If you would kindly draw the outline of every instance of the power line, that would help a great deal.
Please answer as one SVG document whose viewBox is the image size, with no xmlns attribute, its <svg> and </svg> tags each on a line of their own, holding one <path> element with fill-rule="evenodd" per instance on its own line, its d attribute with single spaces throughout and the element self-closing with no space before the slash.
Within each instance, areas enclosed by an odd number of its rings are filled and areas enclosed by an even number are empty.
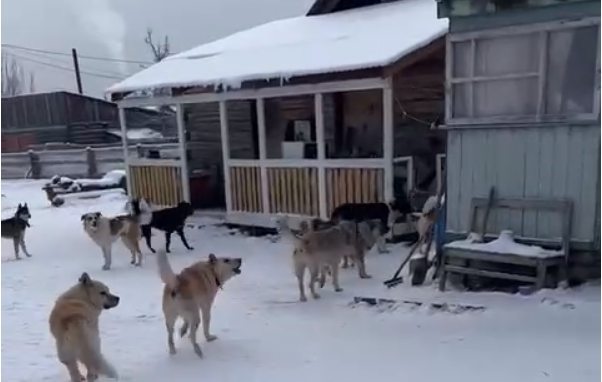
<svg viewBox="0 0 602 382">
<path fill-rule="evenodd" d="M 26 59 L 31 57 L 26 56 L 22 56 L 22 54 L 32 55 L 36 58 L 42 58 L 43 60 L 47 60 L 55 63 L 54 65 L 58 65 L 56 63 L 70 67 L 72 63 L 71 64 L 71 60 L 66 61 L 59 57 L 47 56 L 43 54 L 34 52 L 27 52 L 19 53 L 19 55 L 15 55 L 14 53 L 10 51 L 6 53 L 22 59 Z M 83 68 L 88 71 L 93 71 L 97 74 L 119 77 L 123 76 L 123 73 L 120 73 L 112 71 L 108 71 L 103 69 L 99 69 L 89 66 Z"/>
<path fill-rule="evenodd" d="M 42 61 L 37 60 L 27 57 L 20 56 L 15 54 L 11 52 L 12 53 L 6 53 L 20 60 L 46 66 L 65 71 L 74 72 L 74 68 L 58 65 Z M 102 73 L 97 73 L 83 70 L 79 73 L 90 76 L 109 79 L 119 80 L 123 80 L 125 78 Z"/>
<path fill-rule="evenodd" d="M 51 55 L 66 56 L 71 57 L 71 53 L 60 52 L 56 51 L 52 51 L 34 48 L 11 44 L 1 44 L 2 47 L 43 54 Z M 152 64 L 152 62 L 146 61 L 131 60 L 110 58 L 108 57 L 88 56 L 84 55 L 78 55 L 79 58 L 93 60 L 109 62 L 116 62 L 134 64 Z"/>
</svg>

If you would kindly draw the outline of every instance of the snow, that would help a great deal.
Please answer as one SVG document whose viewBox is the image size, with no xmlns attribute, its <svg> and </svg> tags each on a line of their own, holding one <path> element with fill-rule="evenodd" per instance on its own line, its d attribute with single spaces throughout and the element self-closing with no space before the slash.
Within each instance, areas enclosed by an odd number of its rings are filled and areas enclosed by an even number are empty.
<svg viewBox="0 0 602 382">
<path fill-rule="evenodd" d="M 360 280 L 353 270 L 341 270 L 342 293 L 335 293 L 329 288 L 323 289 L 321 300 L 299 303 L 290 261 L 290 245 L 276 237 L 251 238 L 215 225 L 212 219 L 195 220 L 187 235 L 195 250 L 189 253 L 174 237 L 170 259 L 177 270 L 211 253 L 244 257 L 243 274 L 228 282 L 218 296 L 212 318 L 212 330 L 220 339 L 209 344 L 198 336 L 206 357 L 198 360 L 186 339 L 177 341 L 178 355 L 169 356 L 160 304 L 162 286 L 156 273 L 153 255 L 143 248 L 147 261 L 142 268 L 130 267 L 127 251 L 119 242 L 114 245 L 113 270 L 102 272 L 100 251 L 83 232 L 79 218 L 82 213 L 99 210 L 108 215 L 123 213 L 125 197 L 113 195 L 94 200 L 83 200 L 58 208 L 51 208 L 40 189 L 43 181 L 3 181 L 2 218 L 12 215 L 13 210 L 5 208 L 27 201 L 32 211 L 32 227 L 27 237 L 31 258 L 12 262 L 12 244 L 2 240 L 2 376 L 10 382 L 68 382 L 66 371 L 56 358 L 53 340 L 48 332 L 47 319 L 55 298 L 76 281 L 83 270 L 104 281 L 122 298 L 120 306 L 101 315 L 102 350 L 119 372 L 121 382 L 184 382 L 200 380 L 208 382 L 306 382 L 309 378 L 316 381 L 364 382 L 368 380 L 448 381 L 479 382 L 487 375 L 487 382 L 527 381 L 531 382 L 600 381 L 600 284 L 569 290 L 544 291 L 528 296 L 495 293 L 437 292 L 434 285 L 413 288 L 405 284 L 389 289 L 384 288 L 381 280 L 389 278 L 408 249 L 400 245 L 391 246 L 391 254 L 368 254 L 367 266 L 374 279 Z M 356 295 L 427 302 L 434 301 L 485 306 L 485 312 L 456 314 L 403 304 L 373 308 L 349 304 Z M 159 234 L 152 238 L 156 247 L 163 245 Z"/>
<path fill-rule="evenodd" d="M 563 251 L 547 250 L 537 245 L 527 245 L 518 243 L 514 240 L 512 232 L 507 230 L 503 230 L 497 239 L 486 243 L 482 243 L 480 237 L 471 234 L 467 239 L 452 242 L 445 245 L 448 248 L 466 249 L 469 250 L 500 254 L 511 254 L 520 256 L 545 258 L 558 257 L 563 256 Z"/>
<path fill-rule="evenodd" d="M 131 128 L 127 130 L 127 140 L 141 140 L 156 139 L 160 139 L 165 138 L 161 132 L 154 130 L 150 128 Z M 122 133 L 120 129 L 113 129 L 108 131 L 108 133 L 121 137 Z"/>
<path fill-rule="evenodd" d="M 277 79 L 287 80 L 297 76 L 364 69 L 385 66 L 426 45 L 445 34 L 448 28 L 447 19 L 437 19 L 436 1 L 430 0 L 404 0 L 401 1 L 319 16 L 289 18 L 267 23 L 169 57 L 107 89 L 108 93 L 122 92 L 165 87 L 212 86 L 240 87 L 243 81 Z"/>
<path fill-rule="evenodd" d="M 100 179 L 86 179 L 88 178 L 73 179 L 68 177 L 55 175 L 50 181 L 54 185 L 59 185 L 63 188 L 67 188 L 69 192 L 77 192 L 81 191 L 82 187 L 107 187 L 118 186 L 123 178 L 126 176 L 125 170 L 113 170 L 108 172 Z"/>
</svg>

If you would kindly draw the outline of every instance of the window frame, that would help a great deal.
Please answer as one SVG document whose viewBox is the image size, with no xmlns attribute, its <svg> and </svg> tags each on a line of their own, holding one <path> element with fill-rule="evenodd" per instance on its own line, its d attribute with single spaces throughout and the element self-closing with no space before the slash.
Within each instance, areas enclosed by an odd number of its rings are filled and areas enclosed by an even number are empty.
<svg viewBox="0 0 602 382">
<path fill-rule="evenodd" d="M 445 104 L 446 124 L 450 126 L 459 125 L 554 122 L 571 121 L 595 121 L 599 119 L 600 113 L 600 17 L 589 17 L 574 21 L 559 21 L 520 26 L 507 27 L 496 29 L 454 34 L 449 34 L 446 41 L 446 97 Z M 598 36 L 595 81 L 593 88 L 593 110 L 589 113 L 585 113 L 558 115 L 544 115 L 545 108 L 546 78 L 548 61 L 547 54 L 549 47 L 549 36 L 550 32 L 577 28 L 587 26 L 598 26 Z M 539 56 L 539 67 L 538 72 L 475 77 L 476 48 L 477 40 L 511 36 L 517 36 L 538 33 L 541 40 Z M 538 88 L 537 111 L 535 115 L 522 115 L 474 117 L 474 106 L 475 102 L 473 86 L 474 82 L 510 79 L 529 78 L 538 77 Z M 454 69 L 454 44 L 462 42 L 470 42 L 470 53 L 468 73 L 467 77 L 457 78 L 453 77 Z M 468 117 L 454 117 L 453 112 L 454 103 L 453 90 L 455 84 L 468 84 Z"/>
</svg>

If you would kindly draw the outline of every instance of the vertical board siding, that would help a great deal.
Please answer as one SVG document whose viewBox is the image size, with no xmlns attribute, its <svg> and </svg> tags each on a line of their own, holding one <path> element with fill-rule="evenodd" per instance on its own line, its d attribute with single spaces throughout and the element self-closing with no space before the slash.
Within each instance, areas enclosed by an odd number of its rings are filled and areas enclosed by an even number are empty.
<svg viewBox="0 0 602 382">
<path fill-rule="evenodd" d="M 169 207 L 174 206 L 183 200 L 182 186 L 181 181 L 180 168 L 175 166 L 130 166 L 130 171 L 132 182 L 132 186 L 131 195 L 136 198 L 144 198 L 157 205 Z"/>
<path fill-rule="evenodd" d="M 316 168 L 267 168 L 269 190 L 270 212 L 312 216 L 319 216 L 318 189 L 318 177 Z"/>
<path fill-rule="evenodd" d="M 495 186 L 498 198 L 511 197 L 567 198 L 573 201 L 572 240 L 591 242 L 595 240 L 595 229 L 599 200 L 598 186 L 599 178 L 600 126 L 565 126 L 541 126 L 514 128 L 483 128 L 453 129 L 448 131 L 447 176 L 448 189 L 447 194 L 448 205 L 447 229 L 452 232 L 465 232 L 468 228 L 469 208 L 472 197 L 486 197 L 491 186 Z M 509 229 L 521 236 L 544 239 L 559 238 L 561 231 L 561 223 L 553 213 L 528 211 L 492 211 L 488 225 L 488 232 L 496 233 L 503 229 Z"/>
<path fill-rule="evenodd" d="M 384 171 L 381 169 L 349 169 L 326 169 L 326 176 L 327 214 L 330 215 L 334 208 L 342 204 L 357 202 L 362 203 L 380 202 L 384 201 Z"/>
<path fill-rule="evenodd" d="M 232 211 L 261 213 L 263 212 L 262 197 L 262 192 L 260 175 L 260 171 L 259 167 L 231 167 L 230 169 L 232 200 Z"/>
</svg>

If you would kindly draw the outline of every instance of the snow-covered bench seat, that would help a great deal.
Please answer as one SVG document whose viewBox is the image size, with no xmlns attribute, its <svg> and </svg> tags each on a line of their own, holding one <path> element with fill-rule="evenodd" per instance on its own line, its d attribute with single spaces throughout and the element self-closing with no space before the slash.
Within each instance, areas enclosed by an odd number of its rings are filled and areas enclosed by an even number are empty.
<svg viewBox="0 0 602 382">
<path fill-rule="evenodd" d="M 444 292 L 448 274 L 452 273 L 466 275 L 512 280 L 534 284 L 536 289 L 542 289 L 546 284 L 549 268 L 554 267 L 558 269 L 558 276 L 555 280 L 555 284 L 561 279 L 566 278 L 566 271 L 568 260 L 570 239 L 572 203 L 565 199 L 496 199 L 492 205 L 492 209 L 504 209 L 546 211 L 555 212 L 562 225 L 562 236 L 555 241 L 547 241 L 547 244 L 559 248 L 558 250 L 548 250 L 536 245 L 527 245 L 516 242 L 511 231 L 502 231 L 497 239 L 485 243 L 479 235 L 471 234 L 464 240 L 455 241 L 444 245 L 443 252 L 439 289 Z M 482 264 L 493 263 L 515 265 L 521 267 L 531 267 L 535 269 L 534 276 L 506 270 L 502 271 L 487 269 L 483 269 Z M 488 202 L 487 198 L 473 198 L 471 207 L 470 232 L 476 232 L 476 223 L 477 210 L 486 208 Z"/>
</svg>

